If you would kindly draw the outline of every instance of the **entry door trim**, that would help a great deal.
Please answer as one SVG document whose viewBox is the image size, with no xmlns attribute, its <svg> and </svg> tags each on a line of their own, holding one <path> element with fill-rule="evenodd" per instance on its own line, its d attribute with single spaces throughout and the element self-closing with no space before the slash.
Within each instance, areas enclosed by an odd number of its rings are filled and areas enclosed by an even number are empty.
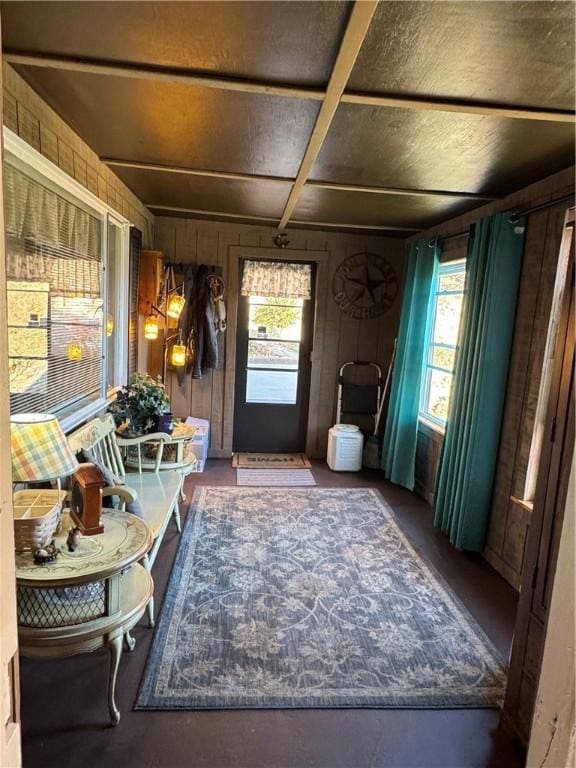
<svg viewBox="0 0 576 768">
<path fill-rule="evenodd" d="M 303 302 L 302 308 L 297 375 L 295 403 L 247 402 L 249 345 L 250 339 L 249 327 L 250 297 L 238 296 L 238 309 L 236 377 L 236 405 L 234 414 L 233 451 L 296 453 L 306 452 L 312 365 L 313 335 L 316 313 L 315 299 L 316 287 L 316 262 L 310 261 L 304 262 L 311 267 L 311 299 Z M 251 434 L 250 425 L 255 426 L 255 431 L 264 430 L 258 439 Z M 247 260 L 241 259 L 240 272 L 242 276 Z M 259 371 L 278 369 L 257 366 Z M 264 424 L 268 427 L 274 422 L 274 430 L 266 430 Z M 274 265 L 277 260 L 265 262 Z M 280 263 L 296 264 L 284 260 Z"/>
<path fill-rule="evenodd" d="M 231 245 L 228 249 L 227 275 L 229 282 L 227 289 L 227 315 L 225 380 L 223 410 L 222 456 L 229 457 L 232 453 L 236 364 L 236 346 L 238 301 L 240 288 L 239 279 L 239 259 L 303 262 L 316 262 L 315 304 L 316 308 L 313 332 L 313 344 L 311 362 L 310 392 L 306 444 L 306 452 L 312 457 L 316 457 L 318 440 L 320 401 L 321 363 L 324 344 L 324 320 L 326 316 L 329 297 L 328 273 L 329 251 L 294 249 L 267 248 L 248 246 Z"/>
</svg>

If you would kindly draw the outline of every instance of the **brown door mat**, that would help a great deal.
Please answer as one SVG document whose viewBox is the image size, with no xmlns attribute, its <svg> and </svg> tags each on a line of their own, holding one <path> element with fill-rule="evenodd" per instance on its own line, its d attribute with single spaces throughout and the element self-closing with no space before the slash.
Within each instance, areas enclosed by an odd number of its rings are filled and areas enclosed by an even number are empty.
<svg viewBox="0 0 576 768">
<path fill-rule="evenodd" d="M 310 468 L 311 464 L 305 454 L 301 453 L 279 453 L 275 454 L 267 453 L 245 453 L 241 452 L 233 455 L 232 462 L 232 466 L 236 468 L 247 469 L 289 469 Z"/>
</svg>

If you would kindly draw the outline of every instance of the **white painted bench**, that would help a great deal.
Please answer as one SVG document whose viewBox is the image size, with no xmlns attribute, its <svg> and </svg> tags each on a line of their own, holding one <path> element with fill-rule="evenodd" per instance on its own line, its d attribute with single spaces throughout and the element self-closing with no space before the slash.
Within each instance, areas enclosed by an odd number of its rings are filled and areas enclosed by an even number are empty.
<svg viewBox="0 0 576 768">
<path fill-rule="evenodd" d="M 125 439 L 117 437 L 115 424 L 111 414 L 107 414 L 101 418 L 94 419 L 68 436 L 68 441 L 74 453 L 79 453 L 82 449 L 91 451 L 95 457 L 126 484 L 109 486 L 103 490 L 103 496 L 118 496 L 123 510 L 127 503 L 139 498 L 143 507 L 143 518 L 151 530 L 154 543 L 143 563 L 149 572 L 156 558 L 171 516 L 173 516 L 178 532 L 182 531 L 178 503 L 183 494 L 184 473 L 177 470 L 159 471 L 162 460 L 164 443 L 170 439 L 166 433 L 152 433 L 139 438 Z M 158 447 L 154 471 L 126 472 L 122 458 L 121 447 L 130 445 L 139 447 L 156 443 Z M 149 624 L 154 624 L 154 607 L 152 599 L 148 607 Z"/>
</svg>

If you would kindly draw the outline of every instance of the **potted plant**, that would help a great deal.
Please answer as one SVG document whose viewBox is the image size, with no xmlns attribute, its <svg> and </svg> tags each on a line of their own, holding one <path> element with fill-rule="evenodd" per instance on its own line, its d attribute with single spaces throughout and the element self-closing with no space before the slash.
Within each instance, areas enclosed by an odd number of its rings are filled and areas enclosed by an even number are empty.
<svg viewBox="0 0 576 768">
<path fill-rule="evenodd" d="M 125 436 L 135 437 L 148 434 L 152 432 L 161 431 L 171 434 L 173 429 L 173 418 L 170 408 L 169 398 L 163 385 L 147 374 L 135 373 L 132 378 L 130 383 L 119 392 L 116 399 L 111 405 L 109 409 L 113 416 L 118 427 L 124 425 L 123 429 Z"/>
</svg>

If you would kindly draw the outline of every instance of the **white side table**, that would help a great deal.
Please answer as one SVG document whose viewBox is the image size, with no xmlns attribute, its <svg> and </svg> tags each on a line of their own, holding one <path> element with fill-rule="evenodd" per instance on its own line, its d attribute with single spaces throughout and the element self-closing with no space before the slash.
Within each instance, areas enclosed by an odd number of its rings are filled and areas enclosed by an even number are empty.
<svg viewBox="0 0 576 768">
<path fill-rule="evenodd" d="M 104 533 L 80 538 L 76 552 L 68 552 L 66 545 L 67 531 L 72 524 L 68 515 L 64 516 L 62 532 L 55 537 L 55 542 L 62 552 L 54 562 L 43 565 L 35 564 L 31 553 L 16 553 L 18 628 L 20 651 L 25 656 L 44 659 L 61 658 L 93 651 L 103 646 L 109 647 L 108 702 L 112 724 L 117 725 L 121 717 L 115 702 L 115 689 L 124 636 L 131 651 L 135 642 L 129 633 L 142 616 L 153 594 L 153 580 L 141 563 L 152 544 L 152 534 L 145 522 L 131 513 L 107 510 L 104 514 Z"/>
</svg>

